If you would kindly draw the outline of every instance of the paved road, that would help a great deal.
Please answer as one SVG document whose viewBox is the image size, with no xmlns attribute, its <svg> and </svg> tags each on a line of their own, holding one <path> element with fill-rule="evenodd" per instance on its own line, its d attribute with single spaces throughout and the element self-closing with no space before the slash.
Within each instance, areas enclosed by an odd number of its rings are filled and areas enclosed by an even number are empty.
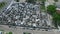
<svg viewBox="0 0 60 34">
<path fill-rule="evenodd" d="M 0 25 L 0 29 L 2 29 L 6 32 L 12 31 L 13 33 L 14 34 L 23 34 L 23 32 L 28 32 L 34 34 L 60 34 L 60 32 L 48 31 L 43 31 L 37 30 L 33 30 L 21 29 L 21 27 L 17 27 L 16 29 L 12 28 L 10 28 L 6 25 Z"/>
</svg>

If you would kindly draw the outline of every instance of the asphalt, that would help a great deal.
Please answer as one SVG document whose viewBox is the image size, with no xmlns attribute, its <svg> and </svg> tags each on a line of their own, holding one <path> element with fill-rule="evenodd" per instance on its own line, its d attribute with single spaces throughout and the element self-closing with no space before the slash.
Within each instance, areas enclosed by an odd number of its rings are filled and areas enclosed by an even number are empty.
<svg viewBox="0 0 60 34">
<path fill-rule="evenodd" d="M 12 34 L 23 34 L 23 32 L 27 32 L 33 34 L 60 34 L 60 32 L 52 31 L 46 31 L 36 30 L 32 30 L 22 29 L 21 27 L 11 28 L 10 28 L 6 25 L 0 25 L 0 29 L 4 30 L 4 32 L 10 32 L 10 31 L 14 33 Z"/>
</svg>

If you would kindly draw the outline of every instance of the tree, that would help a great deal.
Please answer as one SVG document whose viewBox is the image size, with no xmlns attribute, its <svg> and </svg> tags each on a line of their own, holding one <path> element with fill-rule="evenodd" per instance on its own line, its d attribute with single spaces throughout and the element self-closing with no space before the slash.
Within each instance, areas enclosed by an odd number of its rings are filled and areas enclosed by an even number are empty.
<svg viewBox="0 0 60 34">
<path fill-rule="evenodd" d="M 56 2 L 58 2 L 58 0 L 53 0 Z"/>
<path fill-rule="evenodd" d="M 52 15 L 53 19 L 53 23 L 56 28 L 58 28 L 58 25 L 60 25 L 60 13 L 59 15 L 56 11 L 56 6 L 52 5 L 49 5 L 47 8 L 48 13 Z"/>
<path fill-rule="evenodd" d="M 56 6 L 52 5 L 49 5 L 47 8 L 48 13 L 52 15 L 54 15 L 52 14 L 56 12 Z"/>
<path fill-rule="evenodd" d="M 55 27 L 58 27 L 59 24 L 60 27 L 60 14 L 54 13 L 53 16 L 53 20 L 54 22 L 53 23 Z"/>
<path fill-rule="evenodd" d="M 9 34 L 12 34 L 12 32 L 9 32 Z"/>
<path fill-rule="evenodd" d="M 53 17 L 53 23 L 56 28 L 58 27 L 57 24 L 57 16 L 54 12 Z"/>
<path fill-rule="evenodd" d="M 6 4 L 6 2 L 1 2 L 0 4 L 0 8 L 4 7 Z"/>
<path fill-rule="evenodd" d="M 39 1 L 45 2 L 47 0 L 41 0 Z"/>
<path fill-rule="evenodd" d="M 36 0 L 26 0 L 26 2 L 31 3 L 35 3 Z"/>
<path fill-rule="evenodd" d="M 19 0 L 14 0 L 17 2 L 19 2 Z"/>
</svg>

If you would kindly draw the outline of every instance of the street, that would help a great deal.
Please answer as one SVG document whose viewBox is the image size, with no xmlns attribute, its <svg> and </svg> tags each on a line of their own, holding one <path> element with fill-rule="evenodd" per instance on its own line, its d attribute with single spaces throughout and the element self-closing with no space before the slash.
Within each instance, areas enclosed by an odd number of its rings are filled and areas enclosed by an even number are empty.
<svg viewBox="0 0 60 34">
<path fill-rule="evenodd" d="M 32 34 L 60 34 L 60 32 L 52 31 L 46 31 L 36 30 L 32 30 L 22 29 L 21 27 L 11 28 L 10 28 L 6 25 L 0 25 L 0 29 L 4 30 L 4 32 L 10 32 L 10 31 L 14 33 L 12 34 L 23 34 L 23 32 L 28 32 Z"/>
</svg>

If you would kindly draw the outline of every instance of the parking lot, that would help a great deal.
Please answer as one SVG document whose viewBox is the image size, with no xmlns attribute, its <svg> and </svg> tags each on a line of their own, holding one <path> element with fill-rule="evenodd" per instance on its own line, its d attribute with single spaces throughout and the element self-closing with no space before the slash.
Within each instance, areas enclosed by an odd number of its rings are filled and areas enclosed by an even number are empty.
<svg viewBox="0 0 60 34">
<path fill-rule="evenodd" d="M 51 27 L 51 21 L 49 17 L 50 15 L 48 14 L 48 17 L 46 16 L 46 12 L 42 12 L 42 11 L 40 11 L 40 8 L 39 9 L 40 5 L 36 3 L 37 4 L 27 3 L 27 2 L 20 3 L 20 2 L 13 2 L 12 0 L 11 4 L 3 11 L 0 14 L 0 22 L 1 24 L 5 24 L 5 25 L 0 25 L 0 29 L 4 30 L 4 32 L 9 32 L 9 31 L 12 31 L 13 32 L 13 34 L 23 34 L 23 32 L 28 32 L 32 34 L 56 34 L 56 32 L 53 31 L 46 31 L 45 28 L 50 28 Z M 11 28 L 10 26 L 12 26 Z M 16 27 L 14 27 L 15 25 Z M 8 26 L 7 26 L 8 25 Z M 9 27 L 10 27 L 10 28 Z M 40 30 L 41 29 L 41 30 Z"/>
<path fill-rule="evenodd" d="M 3 10 L 1 14 L 0 12 L 0 22 L 4 24 L 11 25 L 14 23 L 18 26 L 25 26 L 30 27 L 28 26 L 33 27 L 47 27 L 52 25 L 50 24 L 51 22 L 50 18 L 46 16 L 46 13 L 45 12 L 41 12 L 40 14 L 40 8 L 39 10 L 40 5 L 36 3 L 37 4 L 27 3 L 28 2 L 23 3 L 19 3 L 15 2 L 16 3 L 12 3 L 9 7 L 9 8 L 4 10 L 4 12 Z M 49 14 L 49 16 L 50 16 L 50 15 Z M 48 20 L 48 18 L 49 18 L 49 19 Z M 49 23 L 48 24 L 48 22 L 49 22 Z"/>
</svg>

